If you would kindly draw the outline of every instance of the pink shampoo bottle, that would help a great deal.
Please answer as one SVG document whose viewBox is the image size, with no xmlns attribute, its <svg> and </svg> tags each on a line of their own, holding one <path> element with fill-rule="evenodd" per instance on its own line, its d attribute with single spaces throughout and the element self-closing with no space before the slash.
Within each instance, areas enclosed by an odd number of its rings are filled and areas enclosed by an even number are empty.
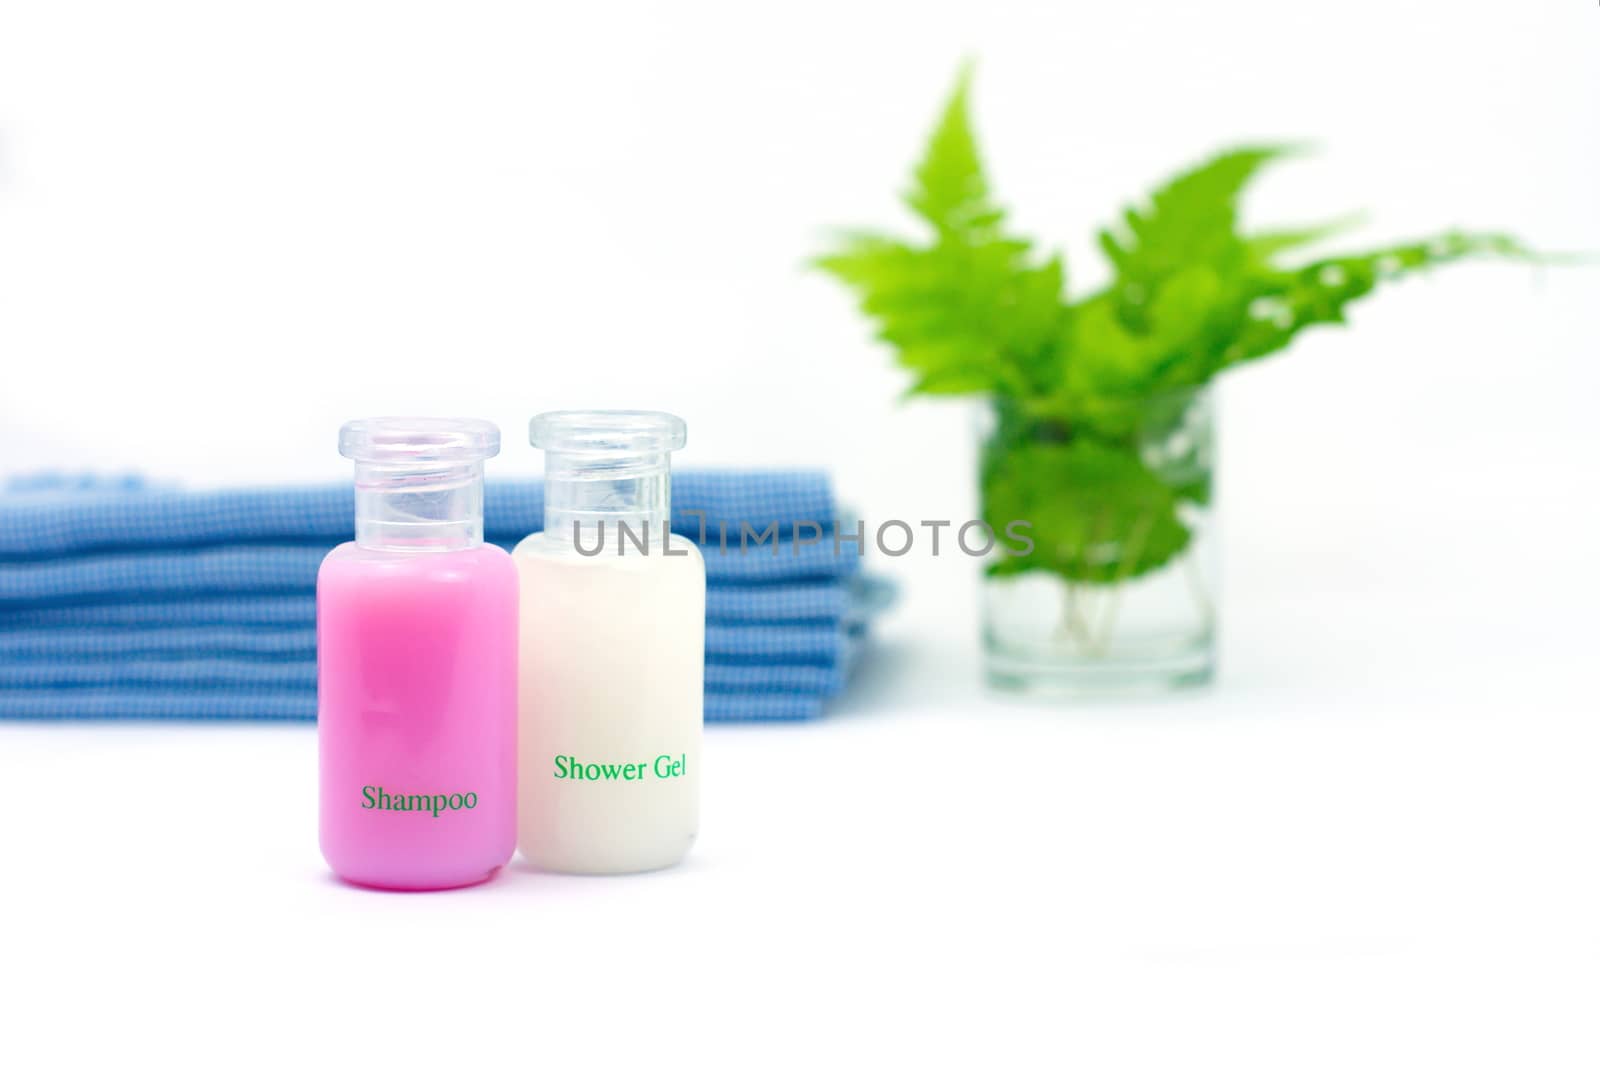
<svg viewBox="0 0 1600 1066">
<path fill-rule="evenodd" d="M 483 462 L 499 451 L 499 432 L 490 422 L 462 419 L 380 418 L 347 423 L 340 432 L 340 452 L 355 461 L 356 539 L 331 551 L 320 568 L 317 591 L 321 851 L 337 876 L 362 886 L 402 890 L 444 889 L 477 883 L 492 877 L 513 855 L 516 831 L 518 577 L 508 553 L 483 541 Z"/>
</svg>

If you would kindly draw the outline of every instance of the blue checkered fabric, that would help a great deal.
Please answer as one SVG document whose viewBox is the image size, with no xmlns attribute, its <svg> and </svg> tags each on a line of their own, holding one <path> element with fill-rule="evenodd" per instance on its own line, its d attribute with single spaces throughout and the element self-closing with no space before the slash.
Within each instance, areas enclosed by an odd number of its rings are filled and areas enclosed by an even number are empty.
<svg viewBox="0 0 1600 1066">
<path fill-rule="evenodd" d="M 0 718 L 113 720 L 124 719 L 199 720 L 270 720 L 315 721 L 317 706 L 315 692 L 262 692 L 245 689 L 196 690 L 138 690 L 117 688 L 0 690 Z M 706 692 L 703 706 L 707 722 L 763 722 L 798 721 L 817 718 L 823 713 L 825 698 L 817 695 L 776 692 L 754 693 Z"/>
<path fill-rule="evenodd" d="M 75 660 L 61 658 L 7 661 L 0 671 L 0 690 L 14 689 L 124 687 L 136 689 L 153 687 L 186 690 L 199 689 L 302 690 L 316 692 L 316 659 L 283 660 L 212 656 L 180 659 L 130 658 Z M 707 691 L 759 694 L 772 691 L 825 696 L 837 693 L 844 683 L 838 663 L 819 665 L 808 664 L 708 661 L 704 667 Z"/>
<path fill-rule="evenodd" d="M 348 487 L 287 488 L 186 493 L 119 478 L 79 483 L 35 482 L 0 497 L 0 717 L 43 718 L 113 717 L 306 719 L 315 717 L 315 578 L 325 551 L 348 537 L 354 521 Z M 674 478 L 674 531 L 700 541 L 701 530 L 707 569 L 706 714 L 708 721 L 794 720 L 814 717 L 841 687 L 865 633 L 870 604 L 882 599 L 882 585 L 860 575 L 857 548 L 830 539 L 799 545 L 794 534 L 831 533 L 836 514 L 826 477 L 814 471 L 685 471 Z M 486 488 L 486 533 L 505 548 L 539 528 L 543 513 L 540 484 L 492 483 Z M 760 534 L 776 522 L 779 541 L 739 551 L 741 528 Z"/>
<path fill-rule="evenodd" d="M 0 688 L 12 681 L 5 667 L 12 664 L 42 662 L 80 662 L 227 657 L 265 661 L 301 659 L 315 661 L 317 636 L 313 625 L 295 627 L 185 626 L 127 627 L 103 626 L 57 629 L 16 628 L 0 630 Z"/>
<path fill-rule="evenodd" d="M 91 482 L 66 491 L 31 491 L 26 483 L 0 497 L 0 557 L 37 558 L 94 550 L 163 549 L 185 545 L 304 541 L 338 543 L 349 539 L 354 526 L 353 491 L 348 485 L 262 488 L 188 492 L 125 481 Z M 720 544 L 725 527 L 731 544 L 737 545 L 742 523 L 758 534 L 776 522 L 783 537 L 793 533 L 797 524 L 812 522 L 830 532 L 837 516 L 827 474 L 817 470 L 688 470 L 673 474 L 672 519 L 674 532 L 699 541 L 703 514 L 707 544 Z M 543 528 L 543 490 L 540 481 L 490 481 L 485 486 L 485 537 L 491 541 L 512 543 Z M 807 525 L 801 530 L 808 538 L 814 531 Z"/>
<path fill-rule="evenodd" d="M 316 635 L 312 619 L 302 626 L 165 626 L 127 627 L 99 625 L 73 628 L 0 628 L 0 688 L 14 681 L 4 667 L 17 663 L 123 661 L 143 659 L 171 660 L 224 657 L 263 661 L 316 659 Z M 836 625 L 729 625 L 708 622 L 706 629 L 707 662 L 827 665 L 839 661 L 845 653 L 846 629 Z"/>
<path fill-rule="evenodd" d="M 186 627 L 214 625 L 283 626 L 314 626 L 316 603 L 301 590 L 281 594 L 233 595 L 206 592 L 178 599 L 107 602 L 32 603 L 21 605 L 0 604 L 0 631 L 18 628 L 67 628 L 83 626 L 163 626 Z M 845 615 L 849 598 L 845 584 L 831 581 L 761 586 L 718 585 L 707 590 L 707 624 L 762 625 L 821 623 L 835 627 Z"/>
<path fill-rule="evenodd" d="M 314 590 L 318 568 L 331 545 L 264 544 L 195 547 L 179 550 L 106 553 L 0 563 L 0 605 L 20 607 L 39 604 L 145 596 L 172 598 L 200 595 L 286 593 Z M 852 551 L 836 551 L 832 540 L 802 545 L 779 543 L 779 550 L 720 553 L 714 546 L 705 555 L 708 587 L 839 581 L 856 572 L 860 558 Z"/>
</svg>

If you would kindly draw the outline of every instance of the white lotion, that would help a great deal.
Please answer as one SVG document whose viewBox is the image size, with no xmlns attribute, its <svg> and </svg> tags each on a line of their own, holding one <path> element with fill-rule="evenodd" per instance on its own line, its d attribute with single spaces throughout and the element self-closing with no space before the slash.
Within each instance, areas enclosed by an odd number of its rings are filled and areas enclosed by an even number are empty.
<svg viewBox="0 0 1600 1066">
<path fill-rule="evenodd" d="M 575 873 L 629 873 L 671 866 L 685 857 L 697 833 L 703 698 L 705 572 L 703 558 L 691 540 L 666 534 L 670 511 L 670 452 L 684 444 L 684 424 L 673 416 L 649 412 L 562 412 L 536 417 L 529 436 L 546 453 L 545 531 L 528 537 L 514 551 L 521 583 L 521 614 L 518 844 L 527 860 L 545 869 Z"/>
</svg>

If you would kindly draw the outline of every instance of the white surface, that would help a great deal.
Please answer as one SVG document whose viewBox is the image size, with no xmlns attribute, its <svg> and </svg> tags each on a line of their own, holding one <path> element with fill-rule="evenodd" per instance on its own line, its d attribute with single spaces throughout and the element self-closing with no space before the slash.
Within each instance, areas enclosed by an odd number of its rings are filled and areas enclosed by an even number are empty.
<svg viewBox="0 0 1600 1066">
<path fill-rule="evenodd" d="M 1397 288 L 1277 362 L 1240 373 L 1223 394 L 1224 668 L 1218 687 L 1194 698 L 1063 710 L 989 699 L 976 688 L 972 575 L 960 556 L 876 561 L 908 589 L 878 655 L 835 718 L 816 726 L 710 730 L 702 840 L 688 865 L 667 875 L 591 882 L 510 871 L 490 888 L 448 895 L 380 896 L 331 884 L 315 851 L 314 735 L 306 728 L 0 725 L 0 779 L 9 803 L 0 872 L 0 1061 L 109 1061 L 140 1047 L 167 1061 L 463 1061 L 492 1049 L 608 1062 L 626 1048 L 669 1061 L 1066 1060 L 1090 1063 L 1592 1063 L 1600 1055 L 1594 606 L 1600 599 L 1595 272 L 1469 267 Z M 669 5 L 13 4 L 0 13 L 0 469 L 126 466 L 200 483 L 347 477 L 333 437 L 340 419 L 385 410 L 483 414 L 507 430 L 500 474 L 537 469 L 518 429 L 533 410 L 575 405 L 665 407 L 690 421 L 689 462 L 825 462 L 870 520 L 959 518 L 972 512 L 967 414 L 957 406 L 893 404 L 903 383 L 838 290 L 798 268 L 828 225 L 901 222 L 893 200 L 961 53 L 980 56 L 977 115 L 998 185 L 1022 227 L 1067 247 L 1075 280 L 1094 283 L 1091 228 L 1175 165 L 1235 139 L 1313 139 L 1325 152 L 1266 177 L 1250 214 L 1274 222 L 1370 208 L 1372 240 L 1462 223 L 1507 228 L 1544 247 L 1600 248 L 1600 13 L 1590 4 L 1359 1 L 1316 10 L 1264 0 L 1202 4 Z"/>
<path fill-rule="evenodd" d="M 1516 644 L 1509 664 L 1375 673 L 1361 655 L 1308 681 L 1261 667 L 1307 657 L 1330 628 L 1289 610 L 1268 618 L 1218 690 L 1183 700 L 1061 710 L 981 698 L 965 640 L 906 624 L 838 714 L 819 726 L 709 728 L 702 840 L 685 866 L 662 874 L 595 880 L 535 874 L 519 864 L 484 888 L 432 895 L 382 895 L 333 883 L 316 853 L 314 733 L 308 727 L 5 727 L 0 736 L 7 795 L 6 943 L 0 985 L 12 1062 L 103 1061 L 137 1045 L 160 1049 L 160 1061 L 338 1061 L 468 1061 L 497 1052 L 622 1062 L 624 1054 L 710 1062 L 1015 1061 L 1301 1063 L 1594 1062 L 1600 868 L 1594 847 L 1596 722 L 1575 669 L 1552 674 Z M 1348 628 L 1355 612 L 1329 612 L 1322 622 Z"/>
</svg>

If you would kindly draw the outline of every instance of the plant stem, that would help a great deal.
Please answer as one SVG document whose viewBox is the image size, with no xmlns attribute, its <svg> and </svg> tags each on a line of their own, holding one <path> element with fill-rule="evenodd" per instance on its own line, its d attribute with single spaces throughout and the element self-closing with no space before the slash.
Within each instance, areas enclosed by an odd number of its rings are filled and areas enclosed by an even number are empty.
<svg viewBox="0 0 1600 1066">
<path fill-rule="evenodd" d="M 1103 656 L 1108 652 L 1124 586 L 1137 562 L 1154 522 L 1154 515 L 1143 515 L 1135 526 L 1128 539 L 1128 551 L 1123 554 L 1108 594 L 1109 598 L 1100 630 L 1091 647 L 1091 654 Z"/>
<path fill-rule="evenodd" d="M 1064 582 L 1062 590 L 1062 614 L 1057 629 L 1058 636 L 1065 638 L 1068 642 L 1086 646 L 1090 641 L 1089 627 L 1081 606 L 1081 599 L 1089 590 L 1080 588 L 1077 583 L 1069 580 Z"/>
<path fill-rule="evenodd" d="M 1205 579 L 1198 560 L 1198 552 L 1192 548 L 1184 553 L 1184 568 L 1188 581 L 1189 590 L 1199 609 L 1200 615 L 1204 623 L 1208 628 L 1214 624 L 1215 608 L 1205 584 Z"/>
</svg>

